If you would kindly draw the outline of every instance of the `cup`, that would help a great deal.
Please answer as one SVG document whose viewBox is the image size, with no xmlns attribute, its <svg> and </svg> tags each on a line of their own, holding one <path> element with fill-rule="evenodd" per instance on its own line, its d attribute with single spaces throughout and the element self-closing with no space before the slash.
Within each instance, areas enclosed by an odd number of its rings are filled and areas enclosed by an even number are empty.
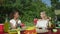
<svg viewBox="0 0 60 34">
<path fill-rule="evenodd" d="M 57 32 L 57 29 L 53 29 L 53 32 Z"/>
</svg>

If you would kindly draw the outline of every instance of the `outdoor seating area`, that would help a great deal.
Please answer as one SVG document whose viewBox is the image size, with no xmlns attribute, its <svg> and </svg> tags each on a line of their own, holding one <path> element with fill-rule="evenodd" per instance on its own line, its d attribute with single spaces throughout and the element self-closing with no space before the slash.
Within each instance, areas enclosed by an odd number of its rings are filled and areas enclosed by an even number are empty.
<svg viewBox="0 0 60 34">
<path fill-rule="evenodd" d="M 60 28 L 52 29 L 53 30 L 49 29 L 48 28 L 48 32 L 38 33 L 36 31 L 34 27 L 29 27 L 29 29 L 21 30 L 20 29 L 20 34 L 60 34 Z M 0 34 L 18 34 L 18 30 L 17 29 L 13 30 L 8 30 L 8 32 L 4 32 L 4 24 L 0 24 Z"/>
<path fill-rule="evenodd" d="M 0 34 L 60 34 L 60 0 L 0 0 Z"/>
</svg>

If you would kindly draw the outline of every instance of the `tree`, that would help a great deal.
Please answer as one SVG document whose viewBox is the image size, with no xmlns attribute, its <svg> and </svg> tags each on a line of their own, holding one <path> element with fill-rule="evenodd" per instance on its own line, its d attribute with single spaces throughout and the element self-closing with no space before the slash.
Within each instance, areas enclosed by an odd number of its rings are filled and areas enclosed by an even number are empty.
<svg viewBox="0 0 60 34">
<path fill-rule="evenodd" d="M 30 22 L 34 21 L 32 20 L 37 17 L 38 18 L 40 18 L 40 12 L 43 10 L 47 10 L 46 6 L 43 2 L 42 4 L 42 1 L 38 0 L 35 1 L 31 0 L 27 0 L 29 1 L 26 0 L 21 2 L 23 3 L 23 10 L 22 11 L 23 13 L 22 20 Z M 27 18 L 26 19 L 26 17 L 27 17 Z"/>
<path fill-rule="evenodd" d="M 50 17 L 53 13 L 51 14 L 51 13 L 49 13 L 49 10 L 50 12 L 53 12 L 51 11 L 51 8 L 46 7 L 46 5 L 44 3 L 43 4 L 41 0 L 4 0 L 4 3 L 0 7 L 3 10 L 0 10 L 1 11 L 1 15 L 3 15 L 5 19 L 5 15 L 7 13 L 7 14 L 10 14 L 10 12 L 12 12 L 13 10 L 18 9 L 20 14 L 20 18 L 22 20 L 22 22 L 33 22 L 33 20 L 34 18 L 40 18 L 40 12 L 43 10 L 47 12 L 47 14 L 49 14 Z M 5 13 L 3 14 L 3 13 Z M 50 14 L 51 14 L 51 15 Z M 2 17 L 2 16 L 1 17 Z"/>
<path fill-rule="evenodd" d="M 57 8 L 55 8 L 57 5 L 59 0 L 51 0 L 51 4 L 54 10 L 55 9 Z"/>
<path fill-rule="evenodd" d="M 60 9 L 60 2 L 58 1 L 55 8 L 58 9 Z"/>
</svg>

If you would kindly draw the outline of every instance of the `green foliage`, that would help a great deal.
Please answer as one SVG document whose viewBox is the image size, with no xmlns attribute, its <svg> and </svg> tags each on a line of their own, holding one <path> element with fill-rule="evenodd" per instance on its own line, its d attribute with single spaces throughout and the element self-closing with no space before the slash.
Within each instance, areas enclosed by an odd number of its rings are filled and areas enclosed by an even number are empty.
<svg viewBox="0 0 60 34">
<path fill-rule="evenodd" d="M 3 14 L 4 11 L 5 15 L 6 13 L 9 14 L 11 12 L 13 11 L 11 10 L 18 9 L 20 14 L 20 20 L 21 18 L 22 22 L 26 22 L 33 23 L 33 19 L 36 18 L 40 18 L 40 13 L 42 10 L 47 11 L 45 12 L 49 15 L 48 16 L 53 16 L 54 14 L 54 11 L 53 13 L 50 6 L 49 8 L 47 7 L 46 6 L 44 3 L 43 4 L 41 0 L 5 0 L 4 2 L 0 7 L 2 6 L 4 8 L 0 11 L 2 12 L 1 14 Z M 50 12 L 51 12 L 51 13 L 50 14 Z M 53 15 L 52 15 L 52 14 L 53 14 Z"/>
<path fill-rule="evenodd" d="M 54 9 L 60 9 L 60 6 L 59 8 L 60 4 L 59 0 L 51 0 L 51 4 Z"/>
</svg>

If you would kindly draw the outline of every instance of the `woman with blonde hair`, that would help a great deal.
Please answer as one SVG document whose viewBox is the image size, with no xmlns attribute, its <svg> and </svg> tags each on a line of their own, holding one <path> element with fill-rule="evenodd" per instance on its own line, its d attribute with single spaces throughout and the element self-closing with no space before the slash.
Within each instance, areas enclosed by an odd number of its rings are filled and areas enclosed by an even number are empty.
<svg viewBox="0 0 60 34">
<path fill-rule="evenodd" d="M 37 32 L 41 32 L 45 30 L 45 31 L 49 31 L 47 30 L 50 18 L 47 16 L 45 11 L 43 11 L 40 13 L 41 19 L 38 19 L 36 26 L 37 28 Z"/>
</svg>

